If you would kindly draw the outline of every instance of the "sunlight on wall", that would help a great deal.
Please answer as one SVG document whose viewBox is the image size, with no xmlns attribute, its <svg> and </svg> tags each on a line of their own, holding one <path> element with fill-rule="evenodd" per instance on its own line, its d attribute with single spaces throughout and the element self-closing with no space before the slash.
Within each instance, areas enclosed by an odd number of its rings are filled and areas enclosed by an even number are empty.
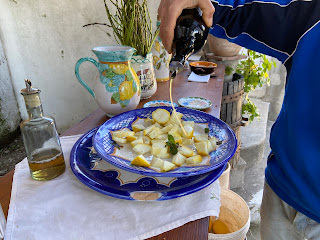
<svg viewBox="0 0 320 240">
<path fill-rule="evenodd" d="M 53 116 L 56 120 L 59 132 L 62 132 L 92 112 L 98 107 L 91 95 L 78 83 L 74 73 L 74 65 L 80 57 L 95 57 L 91 50 L 94 46 L 111 45 L 116 44 L 112 34 L 112 30 L 104 26 L 81 27 L 86 24 L 97 22 L 105 23 L 107 20 L 103 0 L 84 0 L 80 1 L 66 0 L 51 1 L 31 0 L 22 1 L 18 0 L 0 0 L 0 34 L 7 60 L 12 81 L 22 118 L 28 117 L 20 91 L 24 86 L 24 78 L 28 78 L 32 81 L 34 86 L 42 90 L 41 97 L 45 114 Z M 97 71 L 91 63 L 84 63 L 80 70 L 83 79 L 92 87 Z M 148 1 L 151 15 L 155 25 L 159 1 Z M 107 36 L 107 31 L 111 36 Z"/>
</svg>

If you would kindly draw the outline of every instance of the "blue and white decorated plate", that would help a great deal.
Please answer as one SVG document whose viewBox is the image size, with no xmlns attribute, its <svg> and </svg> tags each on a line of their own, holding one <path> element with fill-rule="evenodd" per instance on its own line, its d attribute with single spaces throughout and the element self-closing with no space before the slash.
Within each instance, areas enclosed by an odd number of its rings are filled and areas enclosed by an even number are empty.
<svg viewBox="0 0 320 240">
<path fill-rule="evenodd" d="M 208 157 L 201 164 L 195 165 L 183 165 L 167 172 L 161 172 L 154 168 L 142 167 L 129 164 L 134 158 L 134 152 L 132 155 L 132 159 L 121 157 L 116 153 L 121 152 L 115 145 L 111 135 L 111 131 L 119 130 L 125 128 L 133 129 L 131 127 L 132 123 L 139 119 L 152 118 L 152 112 L 159 108 L 163 108 L 170 112 L 173 110 L 169 107 L 150 107 L 130 111 L 120 114 L 110 119 L 100 126 L 93 139 L 93 145 L 100 157 L 117 167 L 128 171 L 143 175 L 165 177 L 177 177 L 199 175 L 213 170 L 225 164 L 234 154 L 236 150 L 237 144 L 236 136 L 230 127 L 222 121 L 206 113 L 196 110 L 179 107 L 175 109 L 183 115 L 182 119 L 186 121 L 193 121 L 199 124 L 205 125 L 206 128 L 209 128 L 209 136 L 218 138 L 222 143 L 216 150 L 212 151 Z M 122 152 L 127 153 L 128 149 Z"/>
<path fill-rule="evenodd" d="M 162 201 L 184 196 L 200 190 L 214 182 L 223 172 L 226 166 L 226 164 L 213 171 L 196 176 L 184 177 L 155 177 L 145 176 L 123 170 L 101 159 L 92 146 L 92 138 L 98 128 L 95 128 L 82 136 L 74 145 L 70 155 L 70 165 L 72 170 L 75 175 L 82 183 L 100 193 L 114 197 L 127 200 L 144 201 Z"/>
<path fill-rule="evenodd" d="M 179 105 L 183 107 L 200 110 L 203 110 L 208 108 L 211 107 L 212 103 L 211 101 L 205 98 L 199 97 L 183 97 L 178 100 Z"/>
<path fill-rule="evenodd" d="M 152 100 L 154 101 L 150 101 L 144 104 L 143 107 L 157 107 L 166 106 L 171 107 L 171 101 L 161 100 Z M 177 104 L 173 102 L 174 107 L 178 107 L 178 105 Z"/>
</svg>

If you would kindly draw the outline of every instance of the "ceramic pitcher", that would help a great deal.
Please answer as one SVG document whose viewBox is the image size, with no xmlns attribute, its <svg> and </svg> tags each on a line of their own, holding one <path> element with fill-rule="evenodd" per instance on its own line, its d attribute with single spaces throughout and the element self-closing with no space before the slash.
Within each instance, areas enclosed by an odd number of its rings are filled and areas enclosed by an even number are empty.
<svg viewBox="0 0 320 240">
<path fill-rule="evenodd" d="M 98 58 L 99 62 L 92 58 L 86 57 L 79 59 L 75 67 L 75 73 L 78 80 L 88 91 L 95 99 L 99 107 L 109 116 L 113 116 L 136 108 L 139 103 L 141 95 L 140 82 L 138 77 L 131 65 L 131 58 L 136 49 L 128 46 L 100 46 L 92 49 L 92 51 Z M 99 69 L 99 81 L 96 80 L 92 90 L 82 79 L 79 73 L 79 67 L 84 61 L 88 61 L 94 64 Z"/>
<path fill-rule="evenodd" d="M 133 68 L 136 72 L 139 78 L 141 86 L 141 99 L 145 99 L 149 98 L 156 92 L 157 88 L 157 84 L 155 75 L 154 70 L 152 58 L 152 53 L 149 53 L 144 57 L 140 55 L 134 55 L 132 58 L 132 64 Z"/>
<path fill-rule="evenodd" d="M 169 65 L 171 58 L 171 54 L 168 53 L 165 49 L 162 43 L 162 41 L 159 35 L 158 35 L 155 41 L 154 45 L 152 49 L 153 59 L 153 64 L 156 78 L 157 82 L 161 82 L 168 81 L 169 79 L 169 74 L 170 70 L 169 69 Z M 157 27 L 161 26 L 160 25 L 160 21 L 158 19 L 157 23 Z"/>
</svg>

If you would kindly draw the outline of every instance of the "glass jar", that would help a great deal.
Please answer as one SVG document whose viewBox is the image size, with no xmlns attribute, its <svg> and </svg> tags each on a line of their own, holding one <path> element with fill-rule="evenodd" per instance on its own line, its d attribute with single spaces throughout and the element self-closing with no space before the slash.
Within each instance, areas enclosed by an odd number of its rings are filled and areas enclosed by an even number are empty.
<svg viewBox="0 0 320 240">
<path fill-rule="evenodd" d="M 40 90 L 38 89 L 32 88 L 30 80 L 25 80 L 26 84 L 26 88 L 21 90 L 21 94 L 23 95 L 29 117 L 20 124 L 20 127 L 23 139 L 27 157 L 31 175 L 34 180 L 50 180 L 62 174 L 65 170 L 65 162 L 58 134 L 56 128 L 54 119 L 51 117 L 43 115 L 42 105 L 40 99 Z"/>
</svg>

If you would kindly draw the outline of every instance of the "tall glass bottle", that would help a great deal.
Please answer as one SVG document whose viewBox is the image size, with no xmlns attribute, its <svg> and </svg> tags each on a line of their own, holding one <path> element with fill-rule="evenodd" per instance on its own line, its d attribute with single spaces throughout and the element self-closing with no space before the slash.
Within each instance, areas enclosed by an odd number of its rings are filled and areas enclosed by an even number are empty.
<svg viewBox="0 0 320 240">
<path fill-rule="evenodd" d="M 184 9 L 181 15 L 177 20 L 175 29 L 174 33 L 174 37 L 172 49 L 173 50 L 172 57 L 169 67 L 173 75 L 183 70 L 184 65 L 186 61 L 190 55 L 199 51 L 203 47 L 206 42 L 209 31 L 209 29 L 202 18 L 202 12 L 198 7 L 193 9 Z"/>
<path fill-rule="evenodd" d="M 50 180 L 62 174 L 65 170 L 65 163 L 63 153 L 61 147 L 59 137 L 55 125 L 54 119 L 48 116 L 44 116 L 39 95 L 41 90 L 32 87 L 30 80 L 25 80 L 26 88 L 20 91 L 24 98 L 29 118 L 23 121 L 20 126 L 26 152 L 31 175 L 36 180 Z"/>
</svg>

